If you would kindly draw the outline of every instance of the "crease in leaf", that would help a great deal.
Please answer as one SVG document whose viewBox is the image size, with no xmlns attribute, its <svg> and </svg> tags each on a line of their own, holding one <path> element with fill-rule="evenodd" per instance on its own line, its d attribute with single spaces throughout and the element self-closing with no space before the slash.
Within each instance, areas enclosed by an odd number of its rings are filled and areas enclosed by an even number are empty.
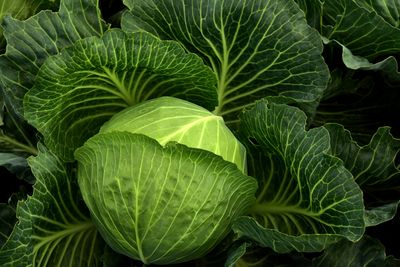
<svg viewBox="0 0 400 267">
<path fill-rule="evenodd" d="M 364 233 L 364 210 L 362 193 L 351 174 L 344 166 L 342 161 L 332 155 L 328 130 L 322 127 L 306 130 L 306 115 L 298 109 L 287 105 L 271 103 L 265 100 L 257 103 L 254 108 L 246 111 L 241 117 L 240 129 L 242 138 L 240 140 L 246 144 L 251 158 L 248 162 L 249 174 L 257 178 L 260 185 L 256 204 L 251 209 L 251 217 L 245 217 L 238 219 L 234 226 L 234 230 L 242 236 L 255 240 L 263 246 L 271 247 L 278 252 L 287 252 L 292 250 L 305 251 L 319 251 L 323 249 L 329 244 L 343 238 L 354 241 L 358 240 Z"/>
</svg>

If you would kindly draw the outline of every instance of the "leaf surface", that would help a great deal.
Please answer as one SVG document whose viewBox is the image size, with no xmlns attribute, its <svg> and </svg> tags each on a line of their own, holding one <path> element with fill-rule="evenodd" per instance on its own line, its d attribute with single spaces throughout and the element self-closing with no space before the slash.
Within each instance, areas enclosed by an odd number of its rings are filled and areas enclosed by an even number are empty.
<svg viewBox="0 0 400 267">
<path fill-rule="evenodd" d="M 218 105 L 214 113 L 224 116 L 228 123 L 237 120 L 237 115 L 244 107 L 252 105 L 254 100 L 267 96 L 283 96 L 291 98 L 303 103 L 314 104 L 320 97 L 327 83 L 329 74 L 321 56 L 322 46 L 321 41 L 317 33 L 307 25 L 302 12 L 293 1 L 280 0 L 276 1 L 258 0 L 254 1 L 212 0 L 166 0 L 160 1 L 124 0 L 130 11 L 125 13 L 122 19 L 122 28 L 129 31 L 142 30 L 148 31 L 165 39 L 177 40 L 189 51 L 196 53 L 213 69 L 218 81 Z"/>
</svg>

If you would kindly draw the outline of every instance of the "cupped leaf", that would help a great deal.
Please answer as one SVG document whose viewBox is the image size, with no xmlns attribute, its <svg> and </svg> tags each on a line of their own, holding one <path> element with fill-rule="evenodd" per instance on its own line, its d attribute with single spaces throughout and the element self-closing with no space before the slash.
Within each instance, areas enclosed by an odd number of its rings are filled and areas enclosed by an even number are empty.
<svg viewBox="0 0 400 267">
<path fill-rule="evenodd" d="M 102 21 L 97 0 L 61 0 L 59 12 L 43 11 L 35 15 L 24 21 L 19 21 L 9 16 L 5 17 L 2 25 L 7 43 L 6 53 L 0 57 L 0 76 L 1 88 L 10 105 L 10 109 L 14 110 L 21 118 L 23 115 L 23 109 L 22 105 L 23 97 L 27 91 L 31 88 L 35 80 L 36 75 L 40 67 L 49 56 L 59 53 L 62 48 L 72 45 L 77 40 L 90 36 L 97 36 L 101 35 L 106 27 L 105 23 Z M 14 1 L 8 1 L 14 3 Z"/>
<path fill-rule="evenodd" d="M 216 104 L 215 79 L 211 71 L 201 61 L 196 55 L 186 53 L 177 43 L 170 41 L 163 41 L 146 32 L 126 33 L 116 28 L 107 32 L 102 38 L 92 37 L 78 41 L 74 46 L 64 50 L 62 54 L 49 58 L 43 65 L 39 73 L 34 87 L 26 94 L 24 102 L 26 119 L 44 135 L 46 145 L 66 160 L 73 160 L 73 152 L 99 130 L 100 126 L 114 114 L 129 106 L 136 104 L 141 101 L 165 95 L 170 95 L 186 99 L 212 110 Z"/>
<path fill-rule="evenodd" d="M 329 132 L 323 127 L 306 130 L 306 115 L 295 107 L 263 101 L 256 104 L 254 108 L 245 112 L 241 118 L 240 128 L 243 136 L 242 141 L 247 143 L 248 152 L 251 156 L 249 163 L 249 174 L 257 178 L 260 185 L 256 203 L 251 210 L 252 217 L 244 217 L 237 220 L 234 225 L 234 231 L 243 236 L 253 239 L 263 246 L 272 247 L 276 252 L 285 253 L 292 250 L 303 251 L 320 251 L 331 243 L 343 238 L 354 241 L 360 239 L 364 231 L 364 211 L 362 193 L 352 176 L 339 159 L 331 155 Z"/>
<path fill-rule="evenodd" d="M 133 31 L 140 29 L 151 32 L 165 39 L 171 39 L 179 41 L 189 51 L 199 54 L 212 68 L 218 80 L 218 105 L 214 113 L 224 116 L 228 123 L 237 119 L 237 114 L 245 107 L 253 104 L 253 101 L 269 95 L 289 97 L 303 103 L 314 104 L 320 97 L 328 81 L 329 74 L 321 56 L 322 42 L 317 32 L 308 26 L 303 13 L 293 1 L 279 0 L 275 1 L 259 0 L 252 1 L 214 0 L 164 0 L 160 1 L 150 0 L 125 0 L 124 3 L 131 9 L 122 17 L 122 29 Z"/>
<path fill-rule="evenodd" d="M 127 131 L 133 133 L 140 133 L 155 139 L 162 145 L 172 141 L 194 148 L 204 149 L 222 157 L 224 159 L 235 164 L 242 172 L 247 173 L 246 154 L 245 148 L 225 124 L 223 118 L 214 114 L 207 110 L 195 104 L 179 99 L 171 97 L 162 97 L 143 102 L 128 108 L 120 112 L 115 115 L 101 127 L 100 132 Z"/>
<path fill-rule="evenodd" d="M 83 197 L 91 212 L 92 217 L 100 232 L 109 245 L 118 252 L 146 263 L 163 264 L 178 263 L 201 257 L 207 253 L 226 236 L 234 219 L 247 211 L 254 201 L 257 184 L 254 178 L 244 175 L 235 165 L 208 151 L 192 148 L 176 143 L 168 143 L 163 147 L 155 140 L 143 135 L 126 132 L 99 133 L 86 142 L 83 147 L 76 150 L 75 155 L 78 162 L 78 180 Z"/>
<path fill-rule="evenodd" d="M 66 168 L 56 156 L 41 147 L 39 156 L 29 158 L 29 163 L 36 178 L 33 194 L 24 201 L 18 203 L 16 214 L 18 222 L 5 244 L 0 251 L 0 266 L 98 266 L 104 244 L 95 227 L 87 215 L 87 210 L 82 204 L 76 182 L 73 178 L 70 168 Z"/>
</svg>

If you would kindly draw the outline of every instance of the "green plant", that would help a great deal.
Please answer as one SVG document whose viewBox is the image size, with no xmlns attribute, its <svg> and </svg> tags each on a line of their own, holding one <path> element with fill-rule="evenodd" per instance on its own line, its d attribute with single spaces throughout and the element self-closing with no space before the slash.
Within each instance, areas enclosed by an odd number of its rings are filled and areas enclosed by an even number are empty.
<svg viewBox="0 0 400 267">
<path fill-rule="evenodd" d="M 30 13 L 18 20 L 17 11 L 7 9 L 10 16 L 0 13 L 7 50 L 0 57 L 0 173 L 14 182 L 0 208 L 0 266 L 135 266 L 145 264 L 189 264 L 202 266 L 398 266 L 398 247 L 388 244 L 385 232 L 398 232 L 399 176 L 399 78 L 397 58 L 399 50 L 398 5 L 390 1 L 222 0 L 125 0 L 121 3 L 92 0 L 60 0 L 58 12 L 40 9 L 54 8 L 55 3 L 43 1 Z"/>
</svg>

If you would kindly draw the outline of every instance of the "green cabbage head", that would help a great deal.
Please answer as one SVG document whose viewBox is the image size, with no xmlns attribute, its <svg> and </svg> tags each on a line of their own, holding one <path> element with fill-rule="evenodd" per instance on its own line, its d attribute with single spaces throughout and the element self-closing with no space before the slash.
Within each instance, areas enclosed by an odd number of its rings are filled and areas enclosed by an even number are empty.
<svg viewBox="0 0 400 267">
<path fill-rule="evenodd" d="M 102 127 L 99 133 L 91 138 L 74 153 L 78 163 L 78 182 L 85 202 L 99 231 L 108 244 L 116 251 L 148 264 L 168 264 L 184 262 L 201 257 L 211 251 L 227 234 L 234 219 L 244 214 L 254 202 L 257 185 L 255 179 L 246 175 L 245 149 L 225 125 L 222 119 L 201 107 L 182 100 L 170 97 L 162 97 L 133 106 L 117 114 Z"/>
</svg>

